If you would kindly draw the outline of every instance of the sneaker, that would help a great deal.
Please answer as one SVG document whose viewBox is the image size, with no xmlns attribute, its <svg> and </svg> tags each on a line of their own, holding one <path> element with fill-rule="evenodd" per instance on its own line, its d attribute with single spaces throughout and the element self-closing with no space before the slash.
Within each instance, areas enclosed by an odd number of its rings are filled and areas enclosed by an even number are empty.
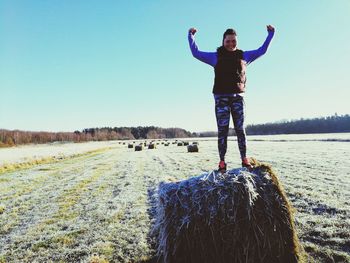
<svg viewBox="0 0 350 263">
<path fill-rule="evenodd" d="M 225 173 L 227 168 L 227 166 L 225 162 L 224 161 L 220 161 L 218 167 L 218 171 L 222 173 Z"/>
<path fill-rule="evenodd" d="M 253 169 L 253 167 L 248 158 L 246 157 L 242 159 L 242 167 L 245 167 L 249 169 L 249 170 Z"/>
</svg>

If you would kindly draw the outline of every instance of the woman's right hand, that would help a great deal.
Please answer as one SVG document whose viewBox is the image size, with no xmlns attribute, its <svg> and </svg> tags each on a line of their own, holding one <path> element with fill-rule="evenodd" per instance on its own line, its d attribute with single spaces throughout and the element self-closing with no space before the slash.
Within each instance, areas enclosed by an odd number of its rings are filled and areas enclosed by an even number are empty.
<svg viewBox="0 0 350 263">
<path fill-rule="evenodd" d="M 192 28 L 189 29 L 189 31 L 193 36 L 197 31 L 197 29 L 192 27 Z"/>
</svg>

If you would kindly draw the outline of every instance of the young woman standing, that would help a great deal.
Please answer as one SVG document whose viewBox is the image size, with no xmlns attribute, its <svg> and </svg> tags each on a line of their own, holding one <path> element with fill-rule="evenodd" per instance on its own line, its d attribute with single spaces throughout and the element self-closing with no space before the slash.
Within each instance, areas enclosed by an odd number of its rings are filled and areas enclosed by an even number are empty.
<svg viewBox="0 0 350 263">
<path fill-rule="evenodd" d="M 227 168 L 225 160 L 225 156 L 227 149 L 227 139 L 229 128 L 230 115 L 232 115 L 235 130 L 237 137 L 238 145 L 242 162 L 242 166 L 251 170 L 252 166 L 246 155 L 246 136 L 244 126 L 244 96 L 246 80 L 246 66 L 261 56 L 266 53 L 268 47 L 273 37 L 275 30 L 273 26 L 269 25 L 267 27 L 268 35 L 262 46 L 255 50 L 247 51 L 243 51 L 237 48 L 237 35 L 234 29 L 227 29 L 223 35 L 222 46 L 218 47 L 216 52 L 204 52 L 199 50 L 195 42 L 194 36 L 197 31 L 195 28 L 190 28 L 188 34 L 189 45 L 193 56 L 199 60 L 214 67 L 215 76 L 213 90 L 215 102 L 215 110 L 218 132 L 218 147 L 220 160 L 219 165 L 219 171 L 225 172 Z"/>
</svg>

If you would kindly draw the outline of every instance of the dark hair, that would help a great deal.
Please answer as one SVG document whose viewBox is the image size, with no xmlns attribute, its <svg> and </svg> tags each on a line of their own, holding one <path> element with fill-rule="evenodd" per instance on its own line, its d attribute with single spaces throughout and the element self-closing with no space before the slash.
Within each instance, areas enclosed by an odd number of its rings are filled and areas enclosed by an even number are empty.
<svg viewBox="0 0 350 263">
<path fill-rule="evenodd" d="M 227 34 L 228 35 L 233 35 L 237 36 L 236 31 L 234 29 L 230 28 L 226 30 L 223 35 L 222 46 L 221 46 L 217 48 L 217 51 L 220 55 L 223 51 L 224 53 L 226 49 L 224 47 L 224 40 Z"/>
<path fill-rule="evenodd" d="M 227 34 L 228 35 L 233 35 L 237 36 L 236 31 L 234 29 L 230 28 L 226 30 L 223 35 L 222 45 L 224 45 L 224 40 Z"/>
</svg>

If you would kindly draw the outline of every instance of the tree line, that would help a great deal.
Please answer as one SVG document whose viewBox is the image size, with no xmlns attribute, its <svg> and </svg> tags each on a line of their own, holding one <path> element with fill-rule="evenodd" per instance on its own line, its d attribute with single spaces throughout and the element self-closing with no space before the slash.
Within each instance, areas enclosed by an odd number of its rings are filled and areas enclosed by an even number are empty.
<svg viewBox="0 0 350 263">
<path fill-rule="evenodd" d="M 96 141 L 115 140 L 150 139 L 176 138 L 197 137 L 214 137 L 218 135 L 216 131 L 197 133 L 192 133 L 180 128 L 163 128 L 152 126 L 140 127 L 116 127 L 90 128 L 72 132 L 37 132 L 14 130 L 10 130 L 0 129 L 0 147 L 5 147 L 32 143 L 37 144 L 43 143 L 64 142 L 77 142 Z M 309 119 L 303 119 L 271 123 L 252 125 L 246 126 L 246 134 L 251 135 L 295 134 L 314 133 L 327 133 L 350 132 L 350 115 L 347 114 L 339 116 L 336 114 L 332 116 Z M 229 135 L 235 135 L 234 129 L 230 128 Z"/>
<path fill-rule="evenodd" d="M 297 134 L 320 133 L 331 133 L 350 132 L 350 115 L 338 115 L 336 114 L 332 116 L 309 119 L 304 119 L 285 121 L 281 121 L 272 123 L 249 125 L 247 125 L 245 130 L 247 135 L 263 135 L 286 134 Z M 216 137 L 218 132 L 211 131 L 206 132 L 199 133 L 199 137 Z M 232 136 L 236 135 L 234 129 L 230 128 L 228 135 Z"/>
<path fill-rule="evenodd" d="M 118 127 L 88 128 L 81 131 L 67 132 L 39 132 L 15 130 L 10 130 L 0 129 L 0 147 L 8 147 L 12 146 L 32 143 L 35 144 L 59 142 L 78 142 L 95 141 L 118 140 L 141 139 L 151 139 L 174 138 L 196 137 L 196 134 L 180 128 L 161 128 L 152 126 L 144 127 L 138 126 L 140 127 Z"/>
<path fill-rule="evenodd" d="M 262 135 L 285 134 L 297 134 L 320 133 L 331 133 L 350 132 L 350 115 L 336 115 L 325 117 L 316 118 L 310 119 L 304 119 L 272 123 L 261 124 L 257 125 L 247 125 L 246 130 L 247 135 Z"/>
</svg>

